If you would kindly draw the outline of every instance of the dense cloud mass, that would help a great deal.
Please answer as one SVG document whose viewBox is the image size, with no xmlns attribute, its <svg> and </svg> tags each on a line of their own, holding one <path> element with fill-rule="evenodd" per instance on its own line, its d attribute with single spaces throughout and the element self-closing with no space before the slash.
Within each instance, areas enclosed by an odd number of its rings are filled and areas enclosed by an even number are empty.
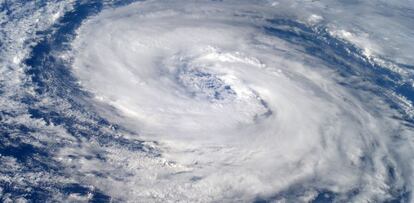
<svg viewBox="0 0 414 203">
<path fill-rule="evenodd" d="M 296 1 L 153 1 L 137 2 L 97 1 L 88 2 L 64 1 L 44 3 L 3 2 L 1 18 L 1 37 L 0 118 L 2 135 L 0 149 L 0 195 L 3 201 L 23 200 L 31 201 L 202 202 L 412 202 L 414 158 L 414 89 L 413 30 L 414 4 L 408 1 Z"/>
</svg>

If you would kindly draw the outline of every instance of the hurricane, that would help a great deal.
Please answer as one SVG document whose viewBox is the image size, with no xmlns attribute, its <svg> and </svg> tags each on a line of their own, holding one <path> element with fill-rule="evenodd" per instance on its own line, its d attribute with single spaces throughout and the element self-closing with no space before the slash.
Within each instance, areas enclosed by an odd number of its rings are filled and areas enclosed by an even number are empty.
<svg viewBox="0 0 414 203">
<path fill-rule="evenodd" d="M 2 202 L 322 202 L 412 202 L 414 175 L 414 46 L 414 3 L 406 0 L 387 1 L 261 0 L 198 0 L 192 1 L 170 0 L 124 1 L 110 0 L 14 1 L 2 0 L 0 8 L 0 134 L 0 197 Z"/>
</svg>

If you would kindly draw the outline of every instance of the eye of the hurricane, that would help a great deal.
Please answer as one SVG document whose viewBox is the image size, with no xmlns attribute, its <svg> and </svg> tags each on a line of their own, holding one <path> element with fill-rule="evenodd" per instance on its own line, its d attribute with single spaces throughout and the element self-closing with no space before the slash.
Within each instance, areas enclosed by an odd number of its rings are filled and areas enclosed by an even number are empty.
<svg viewBox="0 0 414 203">
<path fill-rule="evenodd" d="M 223 82 L 220 78 L 213 74 L 201 70 L 193 69 L 187 70 L 189 69 L 183 69 L 178 72 L 176 77 L 178 82 L 188 94 L 192 97 L 196 99 L 207 100 L 211 102 L 227 102 L 231 101 L 235 99 L 237 95 L 235 91 L 228 85 Z"/>
</svg>

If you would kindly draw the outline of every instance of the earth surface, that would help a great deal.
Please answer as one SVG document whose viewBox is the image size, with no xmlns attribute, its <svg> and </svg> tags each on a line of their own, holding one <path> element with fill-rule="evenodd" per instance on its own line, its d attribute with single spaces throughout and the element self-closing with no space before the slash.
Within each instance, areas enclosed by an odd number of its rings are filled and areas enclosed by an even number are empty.
<svg viewBox="0 0 414 203">
<path fill-rule="evenodd" d="M 66 0 L 31 1 L 17 0 L 0 0 L 0 202 L 413 202 L 414 162 L 414 2 L 409 0 L 341 1 L 309 0 L 226 0 L 175 1 L 93 0 L 88 1 Z"/>
</svg>

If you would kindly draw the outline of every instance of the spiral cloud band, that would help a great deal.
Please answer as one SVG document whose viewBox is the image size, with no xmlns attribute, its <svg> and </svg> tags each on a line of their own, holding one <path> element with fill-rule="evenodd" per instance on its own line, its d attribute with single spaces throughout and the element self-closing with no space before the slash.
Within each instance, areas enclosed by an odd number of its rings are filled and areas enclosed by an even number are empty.
<svg viewBox="0 0 414 203">
<path fill-rule="evenodd" d="M 37 79 L 35 71 L 28 72 L 39 89 L 33 93 L 43 107 L 58 102 L 55 113 L 67 116 L 68 120 L 58 120 L 46 115 L 42 117 L 39 112 L 30 116 L 45 121 L 39 129 L 56 132 L 62 138 L 36 138 L 57 147 L 53 149 L 52 159 L 58 163 L 64 174 L 71 174 L 70 182 L 59 175 L 54 184 L 71 184 L 71 188 L 82 192 L 67 192 L 67 187 L 53 191 L 52 199 L 76 201 L 104 200 L 139 202 L 362 202 L 411 201 L 413 175 L 413 109 L 410 94 L 391 87 L 412 82 L 413 70 L 409 51 L 402 53 L 390 51 L 387 47 L 403 40 L 396 37 L 383 44 L 378 44 L 375 37 L 347 31 L 350 13 L 334 22 L 335 14 L 327 8 L 339 8 L 341 3 L 303 2 L 264 1 L 145 1 L 118 6 L 107 3 L 107 8 L 74 26 L 72 37 L 65 38 L 68 42 L 51 37 L 46 44 L 57 49 L 47 50 L 38 61 L 35 54 L 25 62 L 27 66 L 62 67 L 66 75 L 57 78 L 58 68 Z M 64 94 L 56 93 L 55 85 L 66 89 Z M 358 25 L 371 24 L 368 17 Z M 379 35 L 388 36 L 386 30 L 380 30 Z M 368 2 L 359 6 L 372 6 Z M 401 46 L 403 51 L 409 48 Z"/>
</svg>

